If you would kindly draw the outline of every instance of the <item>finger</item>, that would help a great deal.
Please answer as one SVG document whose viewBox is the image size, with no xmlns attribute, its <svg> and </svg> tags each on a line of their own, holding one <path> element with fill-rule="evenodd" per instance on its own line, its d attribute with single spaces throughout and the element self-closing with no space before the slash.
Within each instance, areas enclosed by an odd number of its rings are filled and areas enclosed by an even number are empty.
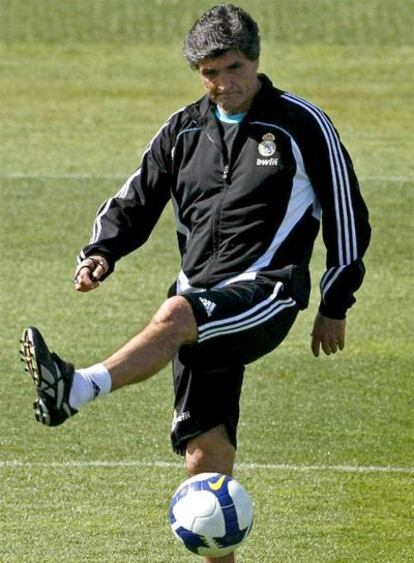
<svg viewBox="0 0 414 563">
<path fill-rule="evenodd" d="M 91 276 L 91 272 L 89 268 L 85 267 L 80 269 L 75 279 L 75 289 L 78 291 L 88 291 L 97 287 L 99 283 L 93 280 Z"/>
<path fill-rule="evenodd" d="M 85 266 L 80 268 L 76 274 L 75 280 L 75 283 L 79 283 L 85 285 L 89 285 L 93 282 L 91 269 L 89 267 Z"/>
<path fill-rule="evenodd" d="M 105 258 L 98 256 L 91 256 L 83 260 L 77 267 L 75 271 L 74 279 L 75 283 L 79 277 L 80 280 L 85 279 L 85 276 L 93 282 L 101 279 L 108 270 L 108 264 Z"/>
<path fill-rule="evenodd" d="M 75 289 L 78 291 L 82 292 L 86 292 L 94 289 L 98 287 L 100 283 L 96 282 L 90 282 L 87 284 L 86 284 L 82 282 L 78 282 L 80 283 L 75 283 Z"/>
<path fill-rule="evenodd" d="M 331 351 L 331 348 L 330 343 L 325 337 L 321 342 L 322 348 L 324 352 L 326 355 L 330 355 Z"/>
<path fill-rule="evenodd" d="M 78 291 L 82 292 L 86 292 L 94 289 L 98 287 L 99 286 L 99 282 L 95 282 L 87 281 L 86 283 L 83 281 L 79 281 L 75 282 L 75 289 Z"/>
<path fill-rule="evenodd" d="M 320 352 L 320 339 L 313 335 L 312 336 L 311 345 L 311 349 L 314 356 L 314 357 L 318 357 Z"/>
<path fill-rule="evenodd" d="M 105 269 L 102 264 L 98 264 L 97 266 L 90 275 L 91 275 L 91 279 L 94 281 L 100 280 L 105 273 L 106 270 Z"/>
</svg>

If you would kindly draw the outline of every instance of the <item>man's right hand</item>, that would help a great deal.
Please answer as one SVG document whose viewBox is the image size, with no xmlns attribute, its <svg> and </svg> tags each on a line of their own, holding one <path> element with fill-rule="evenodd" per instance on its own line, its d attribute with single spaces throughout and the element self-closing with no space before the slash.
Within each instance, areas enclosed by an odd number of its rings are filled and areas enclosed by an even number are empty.
<svg viewBox="0 0 414 563">
<path fill-rule="evenodd" d="M 105 275 L 109 268 L 108 262 L 104 257 L 96 255 L 85 258 L 82 262 L 79 263 L 75 271 L 74 279 L 76 291 L 86 292 L 97 288 L 100 284 L 99 280 Z"/>
</svg>

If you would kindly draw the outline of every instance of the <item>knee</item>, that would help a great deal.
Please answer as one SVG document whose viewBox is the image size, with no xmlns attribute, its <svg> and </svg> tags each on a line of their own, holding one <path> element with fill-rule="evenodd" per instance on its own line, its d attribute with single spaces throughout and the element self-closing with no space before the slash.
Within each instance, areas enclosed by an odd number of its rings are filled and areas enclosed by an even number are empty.
<svg viewBox="0 0 414 563">
<path fill-rule="evenodd" d="M 172 332 L 177 338 L 184 343 L 188 343 L 195 342 L 197 338 L 197 326 L 193 311 L 191 306 L 185 298 L 179 296 L 175 296 L 166 300 L 161 306 L 153 317 L 152 322 L 156 327 L 162 327 Z"/>
</svg>

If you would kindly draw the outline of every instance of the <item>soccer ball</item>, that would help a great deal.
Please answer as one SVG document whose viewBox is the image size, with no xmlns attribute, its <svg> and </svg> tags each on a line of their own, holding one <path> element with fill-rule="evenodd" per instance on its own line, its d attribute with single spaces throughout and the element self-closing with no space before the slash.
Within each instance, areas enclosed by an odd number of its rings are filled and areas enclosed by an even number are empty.
<svg viewBox="0 0 414 563">
<path fill-rule="evenodd" d="M 231 477 L 218 473 L 202 473 L 188 479 L 179 486 L 172 497 L 169 510 L 169 520 L 174 535 L 192 552 L 202 556 L 221 557 L 233 552 L 247 537 L 251 529 L 253 521 L 253 504 L 251 498 L 241 484 Z"/>
</svg>

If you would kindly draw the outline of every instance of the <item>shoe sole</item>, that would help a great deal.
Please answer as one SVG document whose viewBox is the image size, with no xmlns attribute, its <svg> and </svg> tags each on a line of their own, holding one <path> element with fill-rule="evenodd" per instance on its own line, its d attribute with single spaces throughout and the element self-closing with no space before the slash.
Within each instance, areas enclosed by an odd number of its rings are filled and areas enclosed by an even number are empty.
<svg viewBox="0 0 414 563">
<path fill-rule="evenodd" d="M 33 404 L 34 414 L 37 421 L 46 425 L 50 425 L 51 421 L 49 410 L 42 396 L 40 388 L 41 384 L 41 376 L 36 356 L 33 332 L 30 328 L 25 330 L 21 339 L 21 345 L 20 352 L 22 361 L 25 363 L 25 370 L 30 376 L 36 389 L 37 397 Z"/>
<path fill-rule="evenodd" d="M 30 328 L 25 330 L 22 336 L 21 341 L 21 345 L 20 352 L 22 361 L 25 363 L 25 371 L 30 375 L 35 386 L 38 391 L 40 384 L 40 378 L 39 369 L 35 354 L 35 346 L 34 342 L 33 333 Z"/>
</svg>

